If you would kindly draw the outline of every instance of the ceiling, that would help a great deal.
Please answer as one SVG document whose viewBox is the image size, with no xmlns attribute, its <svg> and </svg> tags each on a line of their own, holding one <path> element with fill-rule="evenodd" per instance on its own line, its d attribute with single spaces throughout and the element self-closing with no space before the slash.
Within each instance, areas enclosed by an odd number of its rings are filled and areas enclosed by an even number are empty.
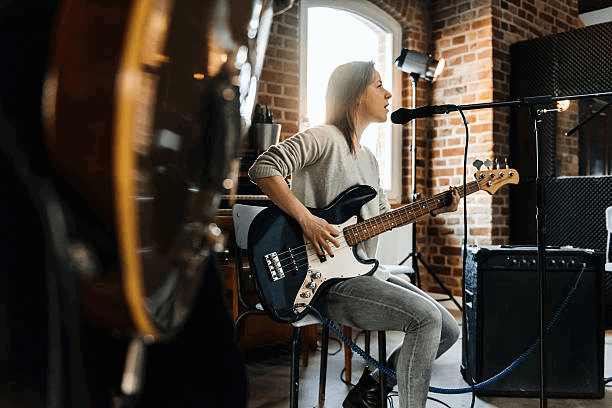
<svg viewBox="0 0 612 408">
<path fill-rule="evenodd" d="M 612 7 L 612 0 L 579 0 L 579 12 L 580 14 L 589 12 L 609 7 Z"/>
</svg>

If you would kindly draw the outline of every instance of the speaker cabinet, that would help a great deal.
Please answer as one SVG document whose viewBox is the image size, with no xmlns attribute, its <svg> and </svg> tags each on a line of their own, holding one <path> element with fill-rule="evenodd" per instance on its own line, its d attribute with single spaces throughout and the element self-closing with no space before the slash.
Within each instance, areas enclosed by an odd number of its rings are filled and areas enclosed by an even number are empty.
<svg viewBox="0 0 612 408">
<path fill-rule="evenodd" d="M 467 382 L 471 377 L 476 384 L 487 380 L 506 368 L 534 343 L 539 335 L 539 293 L 538 253 L 535 247 L 474 246 L 468 248 L 465 275 L 465 323 L 463 339 L 462 373 Z M 544 322 L 548 323 L 575 283 L 577 288 L 566 307 L 545 337 L 546 396 L 554 398 L 602 398 L 604 394 L 603 372 L 604 356 L 604 331 L 602 321 L 601 285 L 603 262 L 603 253 L 563 246 L 563 248 L 547 248 L 545 255 L 546 289 L 544 299 Z M 507 396 L 538 397 L 540 387 L 540 350 L 537 346 L 513 372 L 475 393 L 484 396 Z M 577 280 L 582 269 L 582 276 Z"/>
</svg>

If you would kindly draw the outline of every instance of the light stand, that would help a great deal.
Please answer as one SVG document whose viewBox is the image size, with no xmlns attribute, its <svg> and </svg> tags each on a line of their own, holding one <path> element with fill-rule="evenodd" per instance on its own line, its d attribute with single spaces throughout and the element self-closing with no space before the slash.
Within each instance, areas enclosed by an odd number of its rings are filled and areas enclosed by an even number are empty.
<svg viewBox="0 0 612 408">
<path fill-rule="evenodd" d="M 612 91 L 611 92 L 555 97 L 551 95 L 528 97 L 513 101 L 463 105 L 446 105 L 433 107 L 431 113 L 448 113 L 452 111 L 458 111 L 513 106 L 528 106 L 534 123 L 534 128 L 536 148 L 536 188 L 537 192 L 536 203 L 536 217 L 537 233 L 539 305 L 540 371 L 540 407 L 547 408 L 546 383 L 546 332 L 544 322 L 544 296 L 546 288 L 545 263 L 545 233 L 546 229 L 543 204 L 544 200 L 544 191 L 539 162 L 542 150 L 539 138 L 543 115 L 551 111 L 556 111 L 560 109 L 544 109 L 543 107 L 559 101 L 601 97 L 612 95 Z"/>
<path fill-rule="evenodd" d="M 412 85 L 412 108 L 416 109 L 417 87 L 418 82 L 422 75 L 428 82 L 433 82 L 441 72 L 445 63 L 443 59 L 437 61 L 431 58 L 431 56 L 407 49 L 403 49 L 401 54 L 396 60 L 396 66 L 403 71 L 409 73 L 410 78 Z M 439 299 L 438 301 L 444 301 L 451 300 L 462 312 L 462 307 L 456 300 L 453 295 L 427 264 L 420 253 L 416 249 L 416 222 L 412 224 L 411 247 L 411 252 L 398 264 L 402 264 L 412 257 L 412 265 L 415 275 L 415 279 L 417 287 L 421 288 L 421 282 L 419 270 L 419 261 L 435 281 L 442 289 L 448 298 Z M 416 190 L 416 120 L 411 127 L 411 143 L 409 147 L 411 154 L 411 200 L 414 202 L 419 199 L 420 195 Z"/>
</svg>

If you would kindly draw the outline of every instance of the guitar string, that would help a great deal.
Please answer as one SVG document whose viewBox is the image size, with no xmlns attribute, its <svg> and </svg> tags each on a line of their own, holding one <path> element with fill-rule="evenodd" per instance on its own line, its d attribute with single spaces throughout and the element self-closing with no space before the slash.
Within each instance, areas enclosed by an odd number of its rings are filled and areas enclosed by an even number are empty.
<svg viewBox="0 0 612 408">
<path fill-rule="evenodd" d="M 315 254 L 309 254 L 307 246 L 313 247 L 310 251 L 314 251 L 314 245 L 309 241 L 303 245 L 293 248 L 287 250 L 278 254 L 278 258 L 281 263 L 289 259 L 296 259 L 295 255 L 299 255 L 306 254 L 309 262 L 311 258 L 316 260 L 318 257 L 315 250 Z M 332 247 L 337 250 L 341 250 L 347 247 L 350 247 L 346 242 L 345 236 L 341 235 L 337 239 L 340 243 L 339 247 Z M 288 264 L 293 263 L 292 261 Z"/>
</svg>

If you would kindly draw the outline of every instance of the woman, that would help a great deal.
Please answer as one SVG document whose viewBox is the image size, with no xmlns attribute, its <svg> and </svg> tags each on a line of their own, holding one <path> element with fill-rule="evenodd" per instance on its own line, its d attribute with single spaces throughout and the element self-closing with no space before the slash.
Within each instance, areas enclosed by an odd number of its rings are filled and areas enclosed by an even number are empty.
<svg viewBox="0 0 612 408">
<path fill-rule="evenodd" d="M 354 185 L 368 185 L 378 190 L 378 198 L 363 205 L 360 214 L 364 220 L 388 211 L 389 205 L 379 181 L 378 165 L 375 156 L 360 143 L 362 133 L 369 124 L 385 122 L 388 114 L 388 101 L 392 96 L 382 85 L 381 79 L 372 62 L 351 62 L 337 67 L 330 77 L 326 94 L 326 123 L 297 134 L 270 149 L 259 157 L 249 171 L 249 175 L 276 205 L 299 223 L 307 240 L 311 241 L 319 254 L 333 256 L 333 247 L 339 247 L 339 232 L 324 220 L 311 214 L 306 207 L 322 208 L 326 206 L 342 192 Z M 396 370 L 400 407 L 425 407 L 432 365 L 435 358 L 450 348 L 458 338 L 459 330 L 456 321 L 444 307 L 406 280 L 391 276 L 381 267 L 371 276 L 359 276 L 330 285 L 317 299 L 315 306 L 330 319 L 344 325 L 371 331 L 388 330 L 404 331 L 404 342 L 389 355 L 389 366 Z M 366 371 L 357 385 L 349 393 L 343 404 L 345 408 L 379 406 L 377 374 Z M 358 254 L 363 259 L 371 259 L 376 257 L 377 238 L 372 238 L 358 245 Z M 453 203 L 435 212 L 455 211 L 459 202 L 458 192 L 453 188 Z M 291 190 L 284 180 L 291 174 Z M 387 393 L 396 382 L 391 378 Z"/>
</svg>

